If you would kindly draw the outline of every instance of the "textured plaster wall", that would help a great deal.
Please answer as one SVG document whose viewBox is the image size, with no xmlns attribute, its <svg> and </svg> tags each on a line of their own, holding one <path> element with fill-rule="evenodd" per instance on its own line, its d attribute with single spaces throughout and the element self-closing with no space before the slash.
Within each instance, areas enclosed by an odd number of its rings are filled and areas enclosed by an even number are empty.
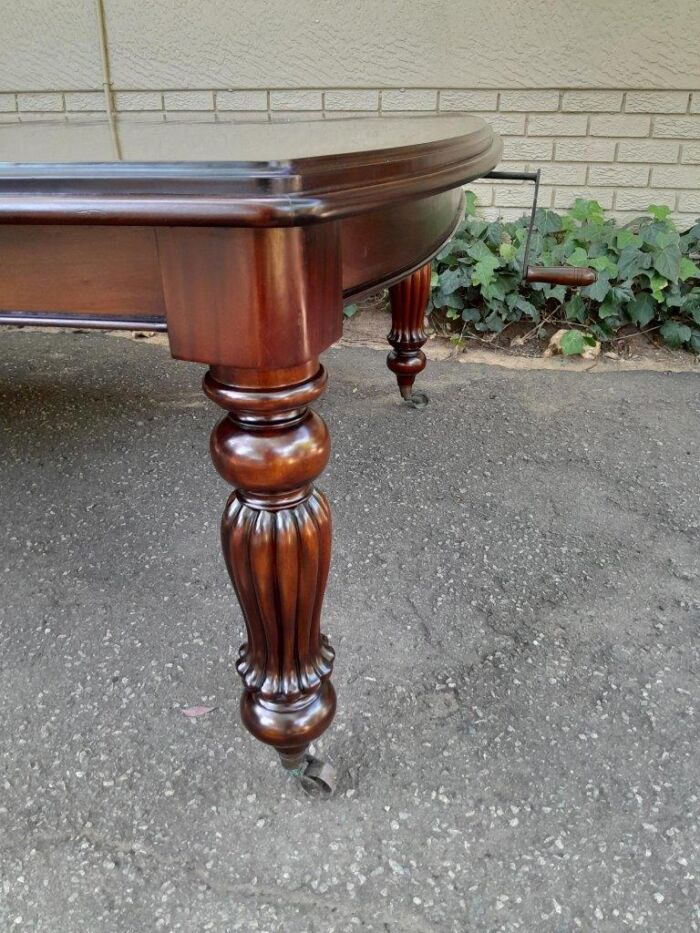
<svg viewBox="0 0 700 933">
<path fill-rule="evenodd" d="M 548 87 L 552 86 L 687 87 L 690 79 L 700 80 L 700 56 L 696 45 L 700 30 L 700 4 L 660 0 L 416 0 L 226 0 L 180 0 L 121 0 L 109 3 L 109 29 L 113 40 L 115 81 L 125 87 L 184 85 L 197 73 L 203 86 L 240 85 L 253 87 L 386 86 Z M 687 38 L 695 34 L 696 48 Z M 688 15 L 678 15 L 684 6 Z"/>
<path fill-rule="evenodd" d="M 88 89 L 101 86 L 102 80 L 94 0 L 0 0 L 0 91 L 10 90 L 29 91 Z"/>
<path fill-rule="evenodd" d="M 654 202 L 669 203 L 681 221 L 700 213 L 700 0 L 400 0 L 104 0 L 114 105 L 121 120 L 266 119 L 279 112 L 294 120 L 314 111 L 330 119 L 352 112 L 374 114 L 408 111 L 478 111 L 504 135 L 507 167 L 542 167 L 544 176 L 543 203 L 565 208 L 575 196 L 590 195 L 623 216 Z M 95 0 L 0 0 L 0 122 L 93 119 L 104 111 Z M 478 195 L 487 213 L 518 214 L 530 199 L 528 189 L 481 184 Z"/>
<path fill-rule="evenodd" d="M 104 0 L 113 80 L 118 88 L 159 89 L 171 87 L 460 87 L 546 87 L 687 88 L 700 85 L 700 4 L 695 0 L 424 0 Z M 94 88 L 98 65 L 92 0 L 1 0 L 3 32 L 0 54 L 0 89 Z"/>
</svg>

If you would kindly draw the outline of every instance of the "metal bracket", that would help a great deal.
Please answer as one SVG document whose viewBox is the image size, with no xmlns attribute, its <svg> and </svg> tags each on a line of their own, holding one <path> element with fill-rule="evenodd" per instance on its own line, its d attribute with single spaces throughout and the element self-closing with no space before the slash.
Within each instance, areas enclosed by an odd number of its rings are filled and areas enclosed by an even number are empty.
<svg viewBox="0 0 700 933">
<path fill-rule="evenodd" d="M 132 318 L 104 315 L 57 314 L 38 312 L 11 312 L 0 312 L 0 325 L 59 327 L 66 327 L 80 329 L 100 329 L 163 332 L 167 331 L 167 324 L 165 318 L 157 317 Z"/>
<path fill-rule="evenodd" d="M 501 180 L 508 180 L 527 181 L 534 182 L 534 192 L 533 201 L 526 239 L 522 265 L 521 281 L 527 281 L 527 274 L 529 266 L 529 260 L 530 248 L 538 199 L 541 174 L 541 169 L 534 172 L 522 172 L 492 171 L 483 177 Z"/>
</svg>

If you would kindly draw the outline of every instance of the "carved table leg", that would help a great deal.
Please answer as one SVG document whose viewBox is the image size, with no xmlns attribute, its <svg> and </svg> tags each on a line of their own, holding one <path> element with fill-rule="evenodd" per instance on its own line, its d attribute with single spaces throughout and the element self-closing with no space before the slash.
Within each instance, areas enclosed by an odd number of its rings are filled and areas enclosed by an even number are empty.
<svg viewBox="0 0 700 933">
<path fill-rule="evenodd" d="M 427 339 L 424 327 L 424 317 L 430 291 L 431 264 L 428 263 L 389 289 L 392 314 L 392 328 L 387 338 L 393 348 L 388 354 L 387 365 L 396 375 L 399 388 L 403 399 L 411 400 L 415 378 L 425 368 L 426 358 L 421 348 Z"/>
<path fill-rule="evenodd" d="M 328 727 L 335 713 L 336 697 L 329 679 L 335 652 L 320 631 L 320 612 L 329 568 L 331 539 L 331 520 L 328 502 L 312 484 L 327 464 L 330 447 L 325 421 L 307 406 L 323 393 L 327 374 L 316 360 L 303 366 L 268 374 L 213 366 L 205 377 L 204 388 L 209 397 L 228 412 L 211 433 L 212 460 L 222 477 L 236 487 L 226 506 L 222 521 L 222 544 L 227 567 L 245 618 L 248 639 L 240 649 L 237 668 L 245 686 L 240 709 L 245 726 L 258 739 L 275 747 L 285 768 L 298 771 L 305 761 L 308 745 Z"/>
</svg>

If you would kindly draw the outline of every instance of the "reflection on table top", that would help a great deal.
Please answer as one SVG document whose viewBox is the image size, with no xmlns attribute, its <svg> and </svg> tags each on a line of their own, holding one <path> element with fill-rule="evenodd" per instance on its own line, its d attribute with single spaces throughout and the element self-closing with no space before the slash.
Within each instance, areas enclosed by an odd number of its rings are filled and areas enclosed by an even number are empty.
<svg viewBox="0 0 700 933">
<path fill-rule="evenodd" d="M 461 114 L 397 116 L 361 118 L 252 121 L 223 121 L 213 113 L 209 120 L 167 122 L 118 119 L 117 127 L 122 159 L 127 162 L 218 161 L 238 162 L 261 161 L 266 162 L 374 151 L 483 134 L 487 127 L 480 118 Z M 68 122 L 45 121 L 0 125 L 0 162 L 80 163 L 112 161 L 116 158 L 107 120 Z"/>
</svg>

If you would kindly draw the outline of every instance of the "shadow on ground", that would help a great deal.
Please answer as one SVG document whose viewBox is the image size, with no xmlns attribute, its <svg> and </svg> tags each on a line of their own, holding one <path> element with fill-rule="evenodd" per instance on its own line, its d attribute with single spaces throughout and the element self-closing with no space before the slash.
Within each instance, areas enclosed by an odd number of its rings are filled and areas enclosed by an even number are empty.
<svg viewBox="0 0 700 933">
<path fill-rule="evenodd" d="M 199 391 L 202 368 L 170 361 L 164 348 L 98 335 L 4 334 L 0 376 L 2 442 L 0 660 L 0 928 L 53 933 L 144 931 L 449 931 L 696 930 L 697 735 L 693 711 L 697 682 L 700 379 L 694 375 L 519 372 L 450 363 L 432 363 L 421 381 L 432 402 L 422 413 L 402 405 L 379 351 L 343 348 L 326 354 L 332 382 L 319 408 L 330 425 L 334 452 L 322 483 L 335 513 L 334 555 L 324 619 L 337 651 L 338 718 L 318 747 L 340 770 L 340 790 L 330 802 L 310 802 L 238 723 L 239 684 L 232 666 L 243 628 L 218 551 L 218 519 L 228 491 L 207 460 L 207 437 L 218 414 Z M 204 719 L 189 721 L 178 710 L 197 703 L 218 707 Z"/>
</svg>

